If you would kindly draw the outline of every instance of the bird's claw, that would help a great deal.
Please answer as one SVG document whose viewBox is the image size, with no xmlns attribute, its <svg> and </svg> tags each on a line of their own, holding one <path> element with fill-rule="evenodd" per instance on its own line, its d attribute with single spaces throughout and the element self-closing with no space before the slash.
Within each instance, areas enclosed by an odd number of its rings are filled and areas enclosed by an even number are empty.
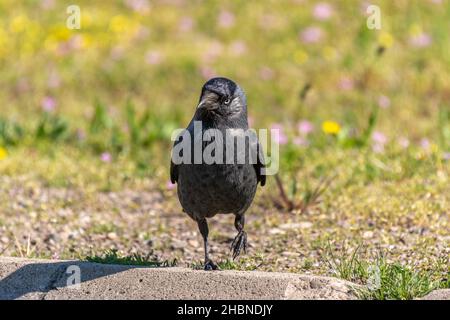
<svg viewBox="0 0 450 320">
<path fill-rule="evenodd" d="M 245 231 L 241 230 L 237 235 L 233 241 L 230 248 L 233 252 L 233 260 L 240 255 L 242 248 L 245 254 L 247 251 L 247 235 Z"/>
<path fill-rule="evenodd" d="M 209 260 L 205 262 L 204 269 L 206 271 L 218 270 L 219 269 L 218 267 L 213 261 Z"/>
</svg>

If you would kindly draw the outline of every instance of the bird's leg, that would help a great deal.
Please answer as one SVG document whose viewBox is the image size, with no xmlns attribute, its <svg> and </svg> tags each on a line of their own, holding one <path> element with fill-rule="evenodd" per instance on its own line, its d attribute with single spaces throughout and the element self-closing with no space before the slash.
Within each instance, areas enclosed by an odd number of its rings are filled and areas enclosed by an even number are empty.
<svg viewBox="0 0 450 320">
<path fill-rule="evenodd" d="M 218 266 L 209 258 L 208 241 L 208 235 L 209 231 L 207 222 L 205 218 L 203 218 L 203 219 L 197 222 L 200 232 L 202 235 L 204 242 L 205 262 L 204 269 L 209 271 L 210 270 L 217 270 Z"/>
<path fill-rule="evenodd" d="M 236 215 L 235 220 L 235 228 L 237 229 L 238 233 L 234 240 L 233 241 L 230 248 L 233 252 L 233 259 L 235 259 L 240 253 L 242 248 L 245 254 L 247 250 L 247 235 L 244 229 L 245 220 L 245 216 L 243 214 L 241 215 Z"/>
</svg>

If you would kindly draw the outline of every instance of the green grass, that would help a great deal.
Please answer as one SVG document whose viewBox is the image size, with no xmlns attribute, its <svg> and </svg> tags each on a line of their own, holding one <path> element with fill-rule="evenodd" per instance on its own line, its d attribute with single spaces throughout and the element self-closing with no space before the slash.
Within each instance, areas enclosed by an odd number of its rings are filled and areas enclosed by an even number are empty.
<svg viewBox="0 0 450 320">
<path fill-rule="evenodd" d="M 449 280 L 450 272 L 448 259 L 435 264 L 430 270 L 423 270 L 396 262 L 388 262 L 383 254 L 379 254 L 373 259 L 363 259 L 358 255 L 359 246 L 350 254 L 343 253 L 337 256 L 328 248 L 323 258 L 329 267 L 332 274 L 337 277 L 364 285 L 363 289 L 358 290 L 359 296 L 364 299 L 387 300 L 395 299 L 402 300 L 408 300 L 423 296 L 435 289 L 444 288 L 449 288 Z"/>
<path fill-rule="evenodd" d="M 168 261 L 169 260 L 163 261 L 156 260 L 149 255 L 143 256 L 138 254 L 134 254 L 129 256 L 124 255 L 120 255 L 116 250 L 110 250 L 101 255 L 87 256 L 84 260 L 91 262 L 105 264 L 110 264 L 127 265 L 134 266 L 157 267 L 172 267 L 177 265 L 176 260 Z"/>
</svg>

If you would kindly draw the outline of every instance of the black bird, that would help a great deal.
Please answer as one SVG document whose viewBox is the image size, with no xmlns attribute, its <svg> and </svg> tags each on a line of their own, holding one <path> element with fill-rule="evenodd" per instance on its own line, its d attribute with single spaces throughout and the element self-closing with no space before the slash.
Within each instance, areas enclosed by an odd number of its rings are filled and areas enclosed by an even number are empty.
<svg viewBox="0 0 450 320">
<path fill-rule="evenodd" d="M 170 174 L 172 183 L 177 182 L 177 191 L 179 200 L 183 209 L 192 219 L 196 221 L 204 241 L 205 259 L 204 270 L 214 270 L 219 268 L 209 257 L 208 248 L 208 226 L 206 218 L 210 218 L 219 213 L 235 215 L 235 227 L 238 233 L 231 245 L 234 259 L 240 254 L 242 248 L 246 253 L 247 245 L 247 235 L 244 229 L 246 211 L 252 202 L 255 194 L 258 182 L 264 187 L 267 178 L 262 171 L 264 164 L 264 159 L 261 147 L 255 136 L 253 141 L 245 140 L 246 151 L 245 156 L 245 161 L 237 162 L 236 155 L 242 150 L 237 150 L 236 142 L 232 142 L 237 152 L 234 156 L 233 162 L 212 163 L 208 164 L 204 161 L 200 164 L 194 164 L 194 152 L 191 150 L 191 163 L 174 164 L 173 158 L 175 148 L 183 139 L 180 135 L 175 142 L 171 160 Z M 243 132 L 248 129 L 247 108 L 246 96 L 242 89 L 230 79 L 219 77 L 208 80 L 202 88 L 198 106 L 193 117 L 186 130 L 190 133 L 192 149 L 198 141 L 194 137 L 194 121 L 201 121 L 203 135 L 208 129 L 216 129 L 223 134 L 223 141 L 216 137 L 206 142 L 201 142 L 201 150 L 205 149 L 212 142 L 223 145 L 223 158 L 225 162 L 227 145 L 225 135 L 234 132 Z"/>
</svg>

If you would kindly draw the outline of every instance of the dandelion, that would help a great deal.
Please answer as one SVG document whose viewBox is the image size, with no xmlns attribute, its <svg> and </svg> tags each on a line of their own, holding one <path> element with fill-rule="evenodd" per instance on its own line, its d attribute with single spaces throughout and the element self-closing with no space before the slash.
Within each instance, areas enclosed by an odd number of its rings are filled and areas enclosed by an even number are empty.
<svg viewBox="0 0 450 320">
<path fill-rule="evenodd" d="M 294 54 L 294 61 L 298 64 L 300 65 L 305 63 L 308 59 L 308 55 L 304 50 L 298 49 L 300 50 L 296 50 Z"/>
<path fill-rule="evenodd" d="M 6 149 L 2 147 L 0 147 L 0 161 L 5 159 L 8 155 L 8 153 Z"/>
<path fill-rule="evenodd" d="M 47 96 L 45 97 L 44 97 L 41 103 L 41 105 L 42 109 L 46 112 L 51 112 L 55 110 L 56 106 L 56 102 L 54 98 Z"/>
<path fill-rule="evenodd" d="M 322 21 L 327 20 L 331 17 L 333 13 L 333 9 L 331 5 L 325 2 L 321 2 L 317 4 L 316 4 L 313 9 L 313 15 L 317 20 L 321 20 Z"/>
<path fill-rule="evenodd" d="M 394 40 L 393 36 L 390 33 L 386 32 L 381 32 L 378 38 L 378 42 L 380 45 L 381 46 L 385 48 L 389 48 L 393 46 Z"/>
<path fill-rule="evenodd" d="M 301 135 L 305 136 L 309 134 L 314 131 L 314 125 L 310 122 L 307 120 L 303 120 L 298 123 L 298 131 L 299 131 Z"/>
<path fill-rule="evenodd" d="M 324 121 L 322 124 L 322 131 L 327 134 L 332 135 L 337 135 L 341 130 L 339 123 L 332 121 Z"/>
<path fill-rule="evenodd" d="M 112 157 L 110 153 L 108 152 L 103 152 L 100 157 L 101 161 L 106 163 L 110 163 L 112 159 Z"/>
<path fill-rule="evenodd" d="M 309 27 L 305 29 L 300 33 L 300 37 L 301 41 L 307 44 L 319 42 L 322 38 L 323 36 L 323 32 L 321 28 L 317 27 Z"/>
<path fill-rule="evenodd" d="M 278 134 L 278 136 L 275 136 L 276 142 L 281 145 L 283 145 L 287 143 L 288 141 L 288 139 L 284 132 L 284 129 L 281 124 L 275 123 L 271 125 L 271 131 L 276 131 Z"/>
<path fill-rule="evenodd" d="M 322 55 L 325 60 L 330 61 L 334 60 L 337 56 L 337 54 L 336 49 L 330 46 L 327 46 L 323 48 L 321 52 Z"/>
</svg>

